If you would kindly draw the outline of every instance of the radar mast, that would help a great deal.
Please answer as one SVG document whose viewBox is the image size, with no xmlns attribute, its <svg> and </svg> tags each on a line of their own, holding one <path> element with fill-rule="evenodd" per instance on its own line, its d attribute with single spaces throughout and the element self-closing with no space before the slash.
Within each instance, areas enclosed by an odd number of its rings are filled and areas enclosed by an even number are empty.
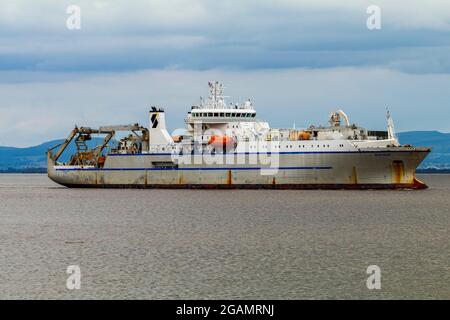
<svg viewBox="0 0 450 320">
<path fill-rule="evenodd" d="M 208 98 L 207 107 L 215 109 L 220 108 L 225 108 L 226 106 L 225 100 L 226 96 L 223 95 L 224 85 L 220 83 L 217 81 L 211 82 L 211 80 L 208 84 L 210 91 L 210 95 Z"/>
</svg>

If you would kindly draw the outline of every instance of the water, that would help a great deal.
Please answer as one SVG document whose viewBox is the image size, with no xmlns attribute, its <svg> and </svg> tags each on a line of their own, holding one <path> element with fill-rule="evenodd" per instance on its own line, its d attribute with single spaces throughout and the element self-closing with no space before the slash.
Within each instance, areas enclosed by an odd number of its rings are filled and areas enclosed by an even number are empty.
<svg viewBox="0 0 450 320">
<path fill-rule="evenodd" d="M 54 184 L 44 175 L 0 175 L 0 298 L 84 299 L 88 298 L 105 299 L 294 299 L 353 298 L 357 299 L 396 298 L 450 298 L 450 175 L 428 175 L 419 177 L 432 187 L 423 191 L 336 191 L 152 190 L 105 190 L 67 189 Z M 368 290 L 366 286 L 366 267 L 374 264 L 381 268 L 381 290 Z M 81 269 L 81 290 L 66 289 L 66 267 L 77 264 Z"/>
</svg>

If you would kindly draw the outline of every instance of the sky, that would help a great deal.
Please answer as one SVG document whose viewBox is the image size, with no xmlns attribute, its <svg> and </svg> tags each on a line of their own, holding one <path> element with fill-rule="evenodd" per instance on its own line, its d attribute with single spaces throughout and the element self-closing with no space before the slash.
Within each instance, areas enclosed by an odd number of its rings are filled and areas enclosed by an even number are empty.
<svg viewBox="0 0 450 320">
<path fill-rule="evenodd" d="M 331 111 L 341 108 L 349 114 L 350 120 L 365 127 L 382 130 L 386 127 L 385 112 L 389 106 L 398 131 L 417 130 L 438 130 L 450 133 L 450 1 L 352 0 L 342 1 L 320 0 L 231 0 L 227 1 L 201 0 L 110 0 L 106 1 L 86 0 L 1 0 L 0 5 L 0 145 L 25 147 L 65 137 L 75 124 L 94 126 L 110 124 L 140 123 L 147 126 L 147 113 L 150 105 L 165 107 L 167 124 L 171 131 L 184 126 L 184 118 L 191 105 L 207 94 L 207 82 L 214 80 L 224 82 L 230 103 L 252 98 L 259 119 L 268 120 L 272 127 L 302 127 L 325 124 Z M 367 25 L 369 5 L 377 5 L 380 10 L 380 29 L 370 30 Z M 67 29 L 67 21 L 71 16 L 66 9 L 73 4 L 80 8 L 80 29 Z"/>
</svg>

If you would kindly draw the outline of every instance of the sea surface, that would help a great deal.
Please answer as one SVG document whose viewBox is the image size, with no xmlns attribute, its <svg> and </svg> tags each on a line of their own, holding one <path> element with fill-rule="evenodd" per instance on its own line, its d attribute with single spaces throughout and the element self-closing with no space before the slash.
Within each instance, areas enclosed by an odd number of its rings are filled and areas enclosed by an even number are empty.
<svg viewBox="0 0 450 320">
<path fill-rule="evenodd" d="M 52 183 L 45 175 L 32 174 L 0 175 L 0 299 L 272 299 L 450 299 L 450 175 L 420 175 L 431 188 L 421 191 L 386 191 L 190 190 L 112 190 L 68 189 Z M 381 290 L 369 290 L 366 285 L 369 265 L 378 265 L 381 271 Z M 79 266 L 81 273 L 81 288 L 72 290 L 66 289 L 67 269 L 71 265 Z"/>
</svg>

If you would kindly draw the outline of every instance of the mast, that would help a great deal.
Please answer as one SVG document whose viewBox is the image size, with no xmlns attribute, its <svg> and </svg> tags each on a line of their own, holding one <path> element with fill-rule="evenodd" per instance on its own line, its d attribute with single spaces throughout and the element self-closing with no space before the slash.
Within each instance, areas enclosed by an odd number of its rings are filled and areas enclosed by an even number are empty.
<svg viewBox="0 0 450 320">
<path fill-rule="evenodd" d="M 388 108 L 387 111 L 386 115 L 387 121 L 387 123 L 388 139 L 396 140 L 395 141 L 398 145 L 399 143 L 398 138 L 396 134 L 393 120 L 390 114 L 390 112 Z"/>
<path fill-rule="evenodd" d="M 210 95 L 208 98 L 207 108 L 217 109 L 218 108 L 224 108 L 226 105 L 225 100 L 226 96 L 223 96 L 224 85 L 220 83 L 217 81 L 211 82 L 211 80 L 208 84 L 210 91 Z"/>
</svg>

